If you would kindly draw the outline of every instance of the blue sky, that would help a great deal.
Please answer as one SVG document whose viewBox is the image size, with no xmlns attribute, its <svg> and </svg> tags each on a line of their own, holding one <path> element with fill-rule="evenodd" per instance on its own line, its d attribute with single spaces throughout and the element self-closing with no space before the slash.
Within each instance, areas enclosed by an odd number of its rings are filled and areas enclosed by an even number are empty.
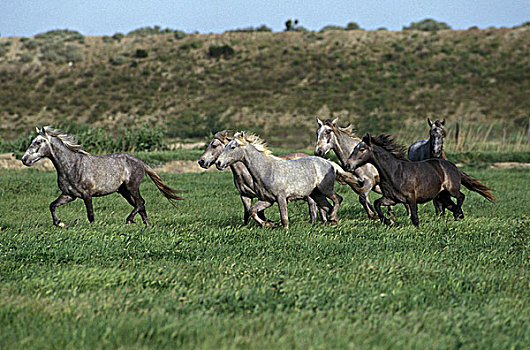
<svg viewBox="0 0 530 350">
<path fill-rule="evenodd" d="M 120 1 L 108 0 L 0 0 L 0 36 L 30 36 L 54 29 L 67 29 L 76 30 L 85 35 L 111 35 L 117 32 L 125 33 L 141 27 L 158 25 L 164 28 L 179 29 L 186 32 L 221 33 L 227 30 L 264 24 L 276 31 L 283 31 L 285 21 L 290 18 L 299 20 L 300 24 L 309 30 L 318 30 L 329 24 L 344 26 L 351 21 L 357 22 L 364 29 L 375 29 L 382 27 L 392 30 L 400 30 L 405 25 L 427 18 L 431 18 L 448 23 L 453 29 L 466 29 L 475 25 L 480 28 L 495 27 L 512 27 L 530 20 L 530 0 L 499 1 L 495 0 L 344 0 L 333 1 L 315 0 L 267 1 L 247 0 L 243 1 L 227 0 L 142 1 L 136 0 Z"/>
</svg>

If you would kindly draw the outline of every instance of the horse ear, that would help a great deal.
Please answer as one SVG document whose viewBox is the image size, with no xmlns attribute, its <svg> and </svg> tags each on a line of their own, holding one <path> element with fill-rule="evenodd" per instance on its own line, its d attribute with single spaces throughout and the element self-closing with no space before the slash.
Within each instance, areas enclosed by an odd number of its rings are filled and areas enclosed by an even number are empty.
<svg viewBox="0 0 530 350">
<path fill-rule="evenodd" d="M 335 126 L 337 126 L 338 118 L 338 117 L 332 120 L 334 121 L 330 122 Z"/>
<path fill-rule="evenodd" d="M 441 123 L 443 125 L 445 125 L 445 118 L 444 118 Z"/>
<path fill-rule="evenodd" d="M 428 117 L 427 119 L 429 127 L 432 127 L 432 123 Z"/>
<path fill-rule="evenodd" d="M 41 135 L 42 131 L 37 127 L 35 128 L 37 133 L 37 134 Z"/>
<path fill-rule="evenodd" d="M 323 126 L 323 122 L 317 117 L 315 117 L 320 128 L 321 127 Z"/>
<path fill-rule="evenodd" d="M 344 132 L 351 133 L 353 129 L 353 127 L 350 123 L 348 126 L 342 129 Z"/>
<path fill-rule="evenodd" d="M 371 147 L 372 141 L 371 136 L 368 132 L 363 138 L 362 141 L 369 147 Z"/>
</svg>

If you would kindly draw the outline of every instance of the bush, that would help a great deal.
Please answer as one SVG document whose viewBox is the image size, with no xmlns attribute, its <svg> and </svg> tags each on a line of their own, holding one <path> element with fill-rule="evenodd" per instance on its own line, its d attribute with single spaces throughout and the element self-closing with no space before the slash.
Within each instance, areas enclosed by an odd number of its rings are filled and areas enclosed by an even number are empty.
<svg viewBox="0 0 530 350">
<path fill-rule="evenodd" d="M 214 58 L 220 58 L 221 56 L 225 58 L 229 58 L 233 56 L 235 53 L 234 49 L 230 46 L 226 44 L 221 46 L 211 45 L 208 52 L 209 57 Z"/>
<path fill-rule="evenodd" d="M 346 27 L 346 30 L 361 30 L 360 26 L 355 22 L 349 22 Z"/>
<path fill-rule="evenodd" d="M 84 40 L 84 36 L 80 33 L 72 30 L 65 29 L 63 30 L 52 30 L 44 33 L 38 34 L 33 37 L 36 39 L 43 39 L 47 40 L 52 39 L 52 40 L 73 41 L 77 41 L 83 44 Z"/>
<path fill-rule="evenodd" d="M 440 30 L 451 29 L 451 27 L 445 23 L 443 22 L 439 22 L 433 19 L 424 19 L 424 20 L 417 22 L 413 22 L 407 27 L 403 27 L 403 30 L 410 30 L 431 31 L 436 31 Z"/>
<path fill-rule="evenodd" d="M 147 58 L 148 56 L 148 52 L 146 50 L 142 49 L 137 49 L 134 55 L 135 58 Z"/>
<path fill-rule="evenodd" d="M 161 27 L 157 25 L 153 27 L 149 27 L 149 26 L 136 29 L 132 31 L 127 34 L 129 36 L 144 36 L 151 35 L 166 34 L 174 32 L 175 31 L 169 28 L 161 29 Z"/>
<path fill-rule="evenodd" d="M 340 31 L 345 30 L 344 28 L 336 25 L 328 25 L 324 27 L 320 30 L 320 32 L 333 31 Z"/>
<path fill-rule="evenodd" d="M 79 62 L 83 60 L 83 56 L 81 52 L 79 52 L 79 47 L 75 45 L 64 45 L 60 42 L 45 44 L 41 49 L 41 60 L 52 62 L 58 64 L 69 62 Z"/>
</svg>

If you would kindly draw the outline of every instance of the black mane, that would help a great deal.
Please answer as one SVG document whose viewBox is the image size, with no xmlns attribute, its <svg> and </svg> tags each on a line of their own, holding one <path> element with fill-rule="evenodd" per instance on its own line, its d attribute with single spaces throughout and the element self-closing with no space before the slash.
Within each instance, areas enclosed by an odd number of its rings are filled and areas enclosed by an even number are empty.
<svg viewBox="0 0 530 350">
<path fill-rule="evenodd" d="M 388 134 L 382 134 L 378 136 L 372 136 L 371 139 L 372 143 L 377 145 L 389 152 L 397 158 L 404 160 L 408 160 L 406 156 L 406 151 L 405 147 L 401 145 L 396 143 L 392 136 Z"/>
</svg>

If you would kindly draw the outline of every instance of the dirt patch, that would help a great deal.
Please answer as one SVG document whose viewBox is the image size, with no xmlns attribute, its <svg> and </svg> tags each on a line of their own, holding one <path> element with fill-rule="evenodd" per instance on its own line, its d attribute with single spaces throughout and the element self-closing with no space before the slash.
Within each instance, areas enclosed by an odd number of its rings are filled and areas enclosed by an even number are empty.
<svg viewBox="0 0 530 350">
<path fill-rule="evenodd" d="M 498 163 L 493 163 L 491 166 L 491 168 L 500 168 L 504 169 L 509 168 L 530 168 L 530 163 L 514 162 L 496 162 Z"/>
<path fill-rule="evenodd" d="M 186 161 L 176 160 L 165 163 L 161 166 L 154 170 L 158 172 L 175 173 L 198 173 L 208 171 L 216 171 L 215 165 L 208 169 L 204 169 L 199 166 L 196 161 Z"/>
</svg>

